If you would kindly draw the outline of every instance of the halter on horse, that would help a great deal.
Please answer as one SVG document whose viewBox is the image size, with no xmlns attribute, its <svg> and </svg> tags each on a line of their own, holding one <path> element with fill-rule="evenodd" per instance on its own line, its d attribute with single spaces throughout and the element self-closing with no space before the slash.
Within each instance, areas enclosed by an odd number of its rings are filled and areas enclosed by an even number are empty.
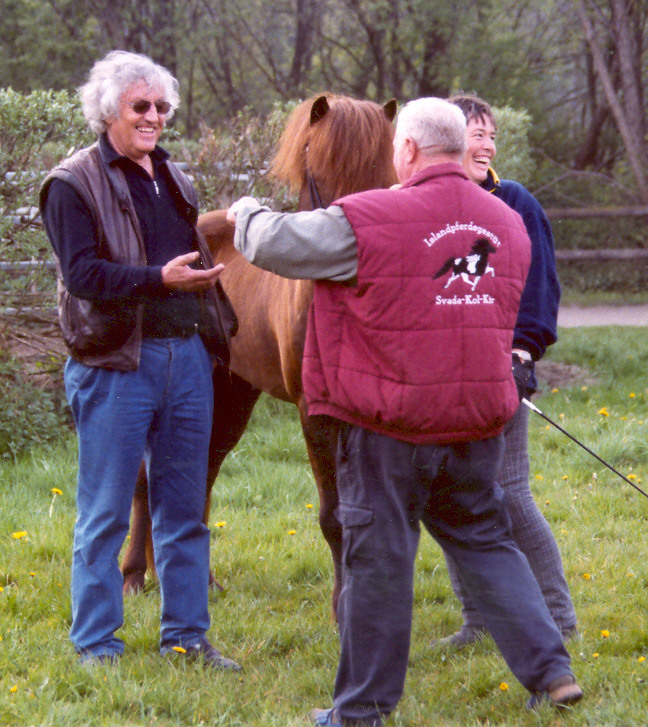
<svg viewBox="0 0 648 727">
<path fill-rule="evenodd" d="M 320 526 L 332 552 L 335 574 L 332 601 L 335 610 L 341 586 L 341 527 L 334 514 L 338 502 L 335 481 L 335 444 L 338 430 L 333 419 L 308 416 L 301 383 L 301 366 L 308 310 L 312 297 L 312 281 L 285 279 L 251 266 L 233 247 L 233 228 L 225 219 L 225 209 L 203 214 L 198 223 L 210 246 L 215 263 L 226 263 L 220 279 L 239 317 L 239 332 L 232 340 L 230 376 L 217 372 L 214 377 L 215 400 L 213 428 L 209 456 L 208 495 L 205 512 L 205 523 L 209 514 L 211 489 L 222 462 L 244 433 L 255 404 L 262 391 L 298 406 L 307 450 L 320 498 Z M 282 136 L 272 169 L 273 175 L 299 193 L 299 210 L 328 206 L 332 201 L 347 194 L 390 185 L 396 181 L 392 158 L 392 122 L 396 112 L 396 103 L 392 100 L 383 107 L 373 102 L 328 94 L 304 101 L 292 112 Z M 134 500 L 130 542 L 122 564 L 125 591 L 142 589 L 147 563 L 152 564 L 146 477 L 142 467 Z"/>
</svg>

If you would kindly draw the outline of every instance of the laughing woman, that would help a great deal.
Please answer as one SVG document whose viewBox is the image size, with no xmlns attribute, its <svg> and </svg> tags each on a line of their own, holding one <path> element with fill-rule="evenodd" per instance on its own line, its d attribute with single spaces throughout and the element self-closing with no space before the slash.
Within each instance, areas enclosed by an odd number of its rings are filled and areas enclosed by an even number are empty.
<svg viewBox="0 0 648 727">
<path fill-rule="evenodd" d="M 448 99 L 463 111 L 467 121 L 467 149 L 463 162 L 464 170 L 474 182 L 501 199 L 521 215 L 532 244 L 531 265 L 521 300 L 513 341 L 513 370 L 520 397 L 530 397 L 537 387 L 533 365 L 557 339 L 557 319 L 560 291 L 555 264 L 554 245 L 551 227 L 541 206 L 525 187 L 511 180 L 499 180 L 491 165 L 496 153 L 495 141 L 497 125 L 493 111 L 486 102 L 475 96 L 462 95 Z M 498 480 L 503 490 L 505 502 L 511 519 L 514 540 L 527 558 L 540 587 L 549 610 L 565 640 L 577 635 L 576 616 L 557 544 L 549 525 L 535 503 L 529 485 L 528 430 L 528 408 L 521 406 L 506 428 L 504 457 Z M 463 626 L 456 633 L 434 642 L 434 646 L 462 648 L 481 639 L 486 630 L 482 618 L 461 586 L 454 561 L 445 553 L 453 589 L 462 603 Z"/>
</svg>

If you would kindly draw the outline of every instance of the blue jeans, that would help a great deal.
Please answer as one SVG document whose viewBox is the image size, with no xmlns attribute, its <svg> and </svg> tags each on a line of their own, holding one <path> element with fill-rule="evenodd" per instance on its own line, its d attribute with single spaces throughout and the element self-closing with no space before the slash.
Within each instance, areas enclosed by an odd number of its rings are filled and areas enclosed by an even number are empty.
<svg viewBox="0 0 648 727">
<path fill-rule="evenodd" d="M 72 565 L 72 624 L 70 636 L 78 652 L 87 655 L 121 655 L 125 644 L 114 633 L 123 623 L 123 579 L 117 560 L 129 528 L 129 518 L 138 468 L 144 458 L 147 467 L 154 551 L 161 592 L 161 645 L 182 643 L 187 646 L 202 639 L 210 624 L 208 609 L 209 530 L 203 523 L 206 492 L 208 448 L 213 414 L 212 363 L 198 334 L 191 338 L 143 339 L 139 369 L 127 372 L 90 367 L 69 358 L 65 370 L 66 392 L 77 428 L 79 447 L 77 506 Z"/>
<path fill-rule="evenodd" d="M 421 523 L 454 556 L 463 584 L 473 598 L 513 674 L 530 692 L 542 692 L 553 679 L 571 673 L 570 659 L 527 562 L 511 538 L 509 521 L 495 477 L 501 463 L 502 437 L 453 446 L 415 445 L 344 424 L 339 435 L 337 466 L 339 501 L 338 516 L 343 528 L 343 586 L 338 604 L 341 650 L 333 701 L 342 721 L 374 726 L 393 711 L 403 692 L 411 637 L 414 567 Z"/>
</svg>

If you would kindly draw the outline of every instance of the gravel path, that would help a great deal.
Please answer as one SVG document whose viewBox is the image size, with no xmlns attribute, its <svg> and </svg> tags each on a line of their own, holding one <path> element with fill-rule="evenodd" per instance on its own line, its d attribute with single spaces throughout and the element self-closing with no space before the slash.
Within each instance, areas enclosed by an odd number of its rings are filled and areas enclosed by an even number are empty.
<svg viewBox="0 0 648 727">
<path fill-rule="evenodd" d="M 631 306 L 591 306 L 586 307 L 572 306 L 567 306 L 559 308 L 558 321 L 558 327 L 609 326 L 613 325 L 634 326 L 648 326 L 648 305 L 633 305 Z"/>
</svg>

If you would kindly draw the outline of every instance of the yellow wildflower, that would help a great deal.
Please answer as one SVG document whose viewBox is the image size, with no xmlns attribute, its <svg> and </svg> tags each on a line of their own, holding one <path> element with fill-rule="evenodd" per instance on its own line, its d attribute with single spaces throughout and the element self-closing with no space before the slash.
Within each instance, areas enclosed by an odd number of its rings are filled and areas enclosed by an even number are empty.
<svg viewBox="0 0 648 727">
<path fill-rule="evenodd" d="M 645 661 L 647 659 L 643 656 L 641 656 L 638 658 L 638 662 L 641 663 Z"/>
<path fill-rule="evenodd" d="M 177 652 L 180 653 L 186 653 L 186 649 L 180 646 L 173 646 L 172 649 Z"/>
<path fill-rule="evenodd" d="M 27 536 L 27 531 L 18 531 L 12 533 L 12 538 L 17 539 L 21 539 Z"/>
<path fill-rule="evenodd" d="M 293 535 L 296 534 L 296 530 L 289 530 L 288 533 L 289 535 Z"/>
<path fill-rule="evenodd" d="M 591 577 L 592 576 L 588 573 L 584 573 L 583 576 L 583 577 L 585 580 L 589 580 Z"/>
<path fill-rule="evenodd" d="M 219 521 L 215 523 L 215 527 L 222 528 L 226 526 L 226 521 Z"/>
<path fill-rule="evenodd" d="M 599 657 L 599 653 L 598 652 L 594 652 L 596 653 L 593 653 L 593 658 L 597 659 Z"/>
<path fill-rule="evenodd" d="M 313 508 L 313 504 L 311 503 L 309 503 L 306 505 L 307 509 L 311 509 Z"/>
<path fill-rule="evenodd" d="M 603 416 L 608 417 L 609 417 L 609 414 L 606 408 L 607 407 L 602 407 L 599 411 L 598 413 Z"/>
<path fill-rule="evenodd" d="M 16 692 L 18 688 L 17 685 L 13 685 L 10 689 L 10 692 L 14 693 Z"/>
<path fill-rule="evenodd" d="M 509 688 L 507 683 L 503 682 L 501 683 L 500 683 L 499 687 L 501 691 L 507 691 L 508 689 Z"/>
<path fill-rule="evenodd" d="M 51 492 L 56 495 L 61 495 L 63 494 L 61 490 L 59 488 L 53 487 L 55 488 L 52 488 Z"/>
<path fill-rule="evenodd" d="M 601 636 L 604 638 L 606 638 L 610 636 L 610 632 L 608 630 L 604 629 L 605 630 L 601 630 Z"/>
</svg>

